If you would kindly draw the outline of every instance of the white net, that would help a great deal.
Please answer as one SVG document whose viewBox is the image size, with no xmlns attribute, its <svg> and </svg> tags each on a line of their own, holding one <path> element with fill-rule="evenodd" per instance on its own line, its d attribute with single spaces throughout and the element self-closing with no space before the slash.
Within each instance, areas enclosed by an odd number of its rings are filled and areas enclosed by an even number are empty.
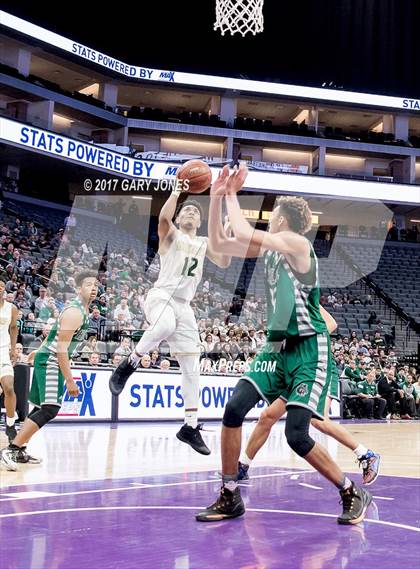
<svg viewBox="0 0 420 569">
<path fill-rule="evenodd" d="M 219 29 L 223 36 L 228 30 L 232 35 L 239 32 L 243 36 L 249 32 L 255 34 L 263 31 L 263 26 L 264 20 L 262 11 L 264 0 L 216 0 L 216 21 L 214 25 L 215 30 Z"/>
</svg>

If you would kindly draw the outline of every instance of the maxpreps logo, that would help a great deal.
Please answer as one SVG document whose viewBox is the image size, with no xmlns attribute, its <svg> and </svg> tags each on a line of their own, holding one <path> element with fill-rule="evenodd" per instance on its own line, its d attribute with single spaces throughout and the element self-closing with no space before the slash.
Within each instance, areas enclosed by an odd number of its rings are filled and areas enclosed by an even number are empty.
<svg viewBox="0 0 420 569">
<path fill-rule="evenodd" d="M 80 377 L 75 377 L 73 378 L 79 388 L 79 395 L 75 398 L 69 395 L 69 394 L 66 388 L 63 395 L 63 403 L 59 415 L 62 416 L 77 416 L 81 417 L 86 416 L 87 412 L 90 417 L 96 416 L 92 395 L 93 388 L 96 377 L 96 373 L 91 373 L 81 372 Z"/>
<path fill-rule="evenodd" d="M 170 82 L 174 82 L 175 80 L 175 72 L 171 71 L 162 71 L 159 76 L 159 80 L 160 79 L 166 80 Z"/>
</svg>

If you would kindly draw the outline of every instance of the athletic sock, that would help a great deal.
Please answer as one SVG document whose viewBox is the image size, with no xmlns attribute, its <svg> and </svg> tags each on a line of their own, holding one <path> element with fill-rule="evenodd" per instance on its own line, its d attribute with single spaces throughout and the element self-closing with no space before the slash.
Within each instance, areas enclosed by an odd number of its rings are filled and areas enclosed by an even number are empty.
<svg viewBox="0 0 420 569">
<path fill-rule="evenodd" d="M 359 459 L 366 455 L 368 451 L 368 449 L 361 444 L 359 444 L 353 451 L 357 457 Z"/>
<path fill-rule="evenodd" d="M 253 459 L 249 458 L 249 457 L 245 451 L 243 452 L 242 452 L 239 460 L 241 463 L 247 466 L 250 466 L 251 464 Z"/>
<path fill-rule="evenodd" d="M 129 362 L 135 366 L 136 366 L 139 364 L 141 357 L 134 351 L 130 354 L 129 358 Z"/>
<path fill-rule="evenodd" d="M 197 411 L 186 411 L 185 414 L 185 423 L 195 429 L 197 426 Z"/>
<path fill-rule="evenodd" d="M 222 475 L 223 486 L 228 490 L 232 492 L 234 492 L 238 486 L 237 477 L 236 475 Z"/>
<path fill-rule="evenodd" d="M 337 484 L 337 487 L 341 490 L 345 490 L 349 489 L 352 485 L 352 481 L 348 478 L 345 475 L 340 483 Z"/>
<path fill-rule="evenodd" d="M 14 426 L 15 422 L 15 417 L 10 417 L 6 416 L 6 423 L 8 427 L 10 427 Z"/>
</svg>

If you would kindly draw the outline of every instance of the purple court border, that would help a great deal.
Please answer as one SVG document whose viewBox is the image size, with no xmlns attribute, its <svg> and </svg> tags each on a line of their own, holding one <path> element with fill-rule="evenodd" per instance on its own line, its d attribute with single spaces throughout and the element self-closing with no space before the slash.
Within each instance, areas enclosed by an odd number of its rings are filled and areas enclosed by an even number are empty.
<svg viewBox="0 0 420 569">
<path fill-rule="evenodd" d="M 73 569 L 84 567 L 103 569 L 171 568 L 178 569 L 243 568 L 320 569 L 357 569 L 365 564 L 380 563 L 382 569 L 391 569 L 405 565 L 415 567 L 419 558 L 420 534 L 419 524 L 420 488 L 418 479 L 382 475 L 369 489 L 375 498 L 365 521 L 357 526 L 339 526 L 335 519 L 340 510 L 339 495 L 317 472 L 287 468 L 259 467 L 252 469 L 250 481 L 240 486 L 247 509 L 246 515 L 234 520 L 206 524 L 195 521 L 194 514 L 214 500 L 220 483 L 217 472 L 205 472 L 7 487 L 0 490 L 0 537 L 2 541 L 1 569 Z M 359 482 L 361 475 L 349 475 Z"/>
</svg>

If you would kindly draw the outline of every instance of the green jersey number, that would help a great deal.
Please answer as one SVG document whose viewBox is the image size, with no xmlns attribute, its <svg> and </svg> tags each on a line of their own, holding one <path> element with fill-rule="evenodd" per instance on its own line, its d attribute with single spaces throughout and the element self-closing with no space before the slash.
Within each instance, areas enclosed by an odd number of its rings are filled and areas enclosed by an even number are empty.
<svg viewBox="0 0 420 569">
<path fill-rule="evenodd" d="M 182 272 L 182 276 L 195 276 L 194 272 L 197 267 L 198 263 L 198 259 L 194 257 L 190 258 L 186 256 Z"/>
</svg>

